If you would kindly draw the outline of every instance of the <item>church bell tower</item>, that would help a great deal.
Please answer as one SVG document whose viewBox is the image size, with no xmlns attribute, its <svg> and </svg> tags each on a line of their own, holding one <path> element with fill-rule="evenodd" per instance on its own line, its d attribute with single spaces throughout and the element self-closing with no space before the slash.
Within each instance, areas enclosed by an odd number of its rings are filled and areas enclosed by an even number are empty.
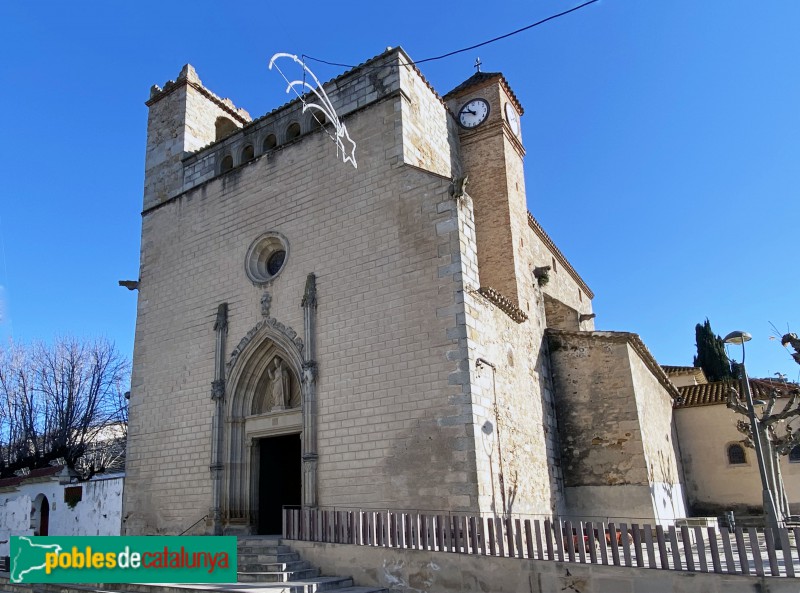
<svg viewBox="0 0 800 593">
<path fill-rule="evenodd" d="M 528 277 L 522 255 L 522 249 L 527 231 L 527 210 L 524 181 L 523 157 L 525 153 L 521 138 L 520 117 L 524 110 L 502 74 L 479 71 L 445 95 L 444 99 L 458 121 L 464 171 L 469 177 L 468 191 L 473 200 L 474 206 L 479 274 L 482 288 L 493 288 L 519 307 L 523 300 L 521 280 Z"/>
</svg>

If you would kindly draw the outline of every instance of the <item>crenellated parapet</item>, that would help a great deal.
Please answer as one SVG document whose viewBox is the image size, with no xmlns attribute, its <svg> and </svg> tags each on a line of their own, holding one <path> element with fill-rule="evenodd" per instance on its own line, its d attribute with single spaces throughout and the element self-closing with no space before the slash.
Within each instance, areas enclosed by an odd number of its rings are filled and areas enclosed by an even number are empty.
<svg viewBox="0 0 800 593">
<path fill-rule="evenodd" d="M 144 210 L 148 211 L 185 192 L 214 178 L 226 174 L 263 156 L 272 157 L 280 151 L 315 134 L 335 136 L 336 132 L 327 117 L 317 109 L 303 110 L 304 101 L 314 103 L 317 98 L 309 93 L 302 98 L 296 97 L 254 121 L 244 109 L 237 108 L 229 99 L 223 99 L 205 88 L 193 67 L 186 64 L 176 80 L 167 82 L 164 87 L 152 86 L 147 104 L 150 109 L 146 169 Z M 392 49 L 371 60 L 368 66 L 362 65 L 325 84 L 324 88 L 340 119 L 401 91 L 401 65 L 410 61 L 401 49 Z M 274 76 L 278 85 L 285 85 L 277 74 L 270 72 L 264 75 Z"/>
</svg>

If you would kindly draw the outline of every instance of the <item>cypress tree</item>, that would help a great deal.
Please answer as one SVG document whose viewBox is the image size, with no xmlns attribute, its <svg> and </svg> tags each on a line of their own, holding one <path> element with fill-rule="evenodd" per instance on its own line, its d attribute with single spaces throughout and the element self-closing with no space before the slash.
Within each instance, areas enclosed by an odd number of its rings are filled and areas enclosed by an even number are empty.
<svg viewBox="0 0 800 593">
<path fill-rule="evenodd" d="M 696 337 L 697 356 L 694 357 L 694 366 L 702 369 L 709 381 L 717 381 L 735 378 L 731 365 L 726 353 L 723 340 L 712 331 L 709 320 L 707 318 L 704 324 L 697 324 L 695 329 Z"/>
</svg>

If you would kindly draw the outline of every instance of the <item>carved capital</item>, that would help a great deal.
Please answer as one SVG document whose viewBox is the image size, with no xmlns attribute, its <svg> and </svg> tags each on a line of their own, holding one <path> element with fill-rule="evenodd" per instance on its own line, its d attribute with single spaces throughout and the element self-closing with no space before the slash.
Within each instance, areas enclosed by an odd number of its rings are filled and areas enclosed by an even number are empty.
<svg viewBox="0 0 800 593">
<path fill-rule="evenodd" d="M 215 401 L 224 399 L 225 389 L 225 379 L 218 379 L 213 381 L 212 382 L 212 394 L 211 398 Z"/>
<path fill-rule="evenodd" d="M 311 385 L 315 384 L 317 376 L 317 363 L 314 361 L 308 361 L 303 363 L 302 368 L 302 380 L 303 384 L 307 384 Z"/>
<path fill-rule="evenodd" d="M 316 308 L 317 304 L 316 285 L 316 278 L 314 273 L 310 273 L 307 277 L 304 295 L 301 304 L 302 307 L 307 308 Z"/>
</svg>

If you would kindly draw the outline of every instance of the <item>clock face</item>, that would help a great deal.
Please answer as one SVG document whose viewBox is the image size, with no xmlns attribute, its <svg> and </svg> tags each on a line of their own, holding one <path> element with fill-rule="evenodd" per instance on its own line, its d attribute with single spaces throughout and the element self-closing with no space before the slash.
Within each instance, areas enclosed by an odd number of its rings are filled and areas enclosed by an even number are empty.
<svg viewBox="0 0 800 593">
<path fill-rule="evenodd" d="M 510 127 L 515 136 L 520 137 L 521 130 L 519 116 L 515 109 L 510 103 L 506 103 L 505 107 L 506 115 L 507 120 Z"/>
<path fill-rule="evenodd" d="M 489 103 L 483 99 L 473 99 L 467 103 L 459 110 L 458 119 L 459 123 L 465 128 L 471 129 L 485 121 L 489 113 Z"/>
</svg>

